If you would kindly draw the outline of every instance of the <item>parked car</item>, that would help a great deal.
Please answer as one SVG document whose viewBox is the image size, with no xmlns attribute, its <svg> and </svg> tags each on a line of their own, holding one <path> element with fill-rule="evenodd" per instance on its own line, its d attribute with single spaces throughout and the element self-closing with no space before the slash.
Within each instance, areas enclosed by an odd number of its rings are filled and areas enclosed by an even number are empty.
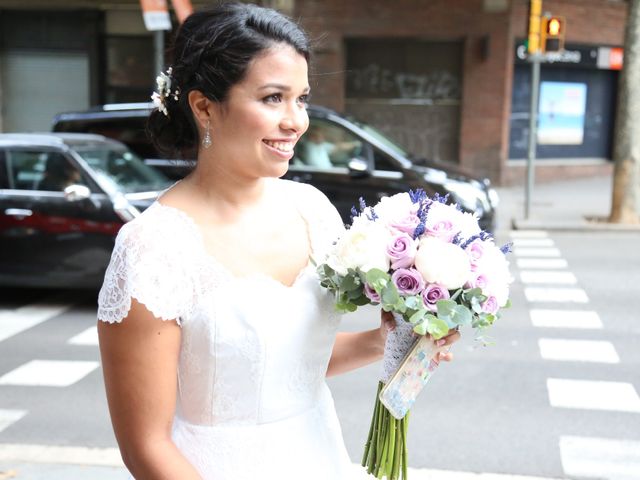
<svg viewBox="0 0 640 480">
<path fill-rule="evenodd" d="M 459 204 L 465 211 L 478 213 L 482 229 L 494 231 L 498 196 L 488 179 L 474 178 L 452 165 L 416 158 L 374 128 L 320 106 L 309 106 L 310 128 L 298 143 L 286 177 L 295 181 L 310 183 L 325 193 L 337 208 L 345 221 L 349 219 L 352 206 L 357 204 L 360 196 L 369 204 L 374 204 L 382 197 L 422 187 L 428 194 L 450 195 L 451 200 Z M 81 112 L 60 113 L 54 118 L 52 130 L 62 132 L 92 132 L 112 137 L 125 143 L 145 159 L 146 163 L 160 169 L 171 178 L 180 178 L 191 168 L 192 162 L 164 158 L 155 151 L 145 132 L 146 121 L 153 104 L 137 104 L 111 104 Z"/>
<path fill-rule="evenodd" d="M 123 144 L 103 136 L 90 134 L 0 134 L 0 286 L 13 286 L 94 288 L 100 285 L 113 248 L 115 236 L 122 225 L 136 216 L 150 204 L 171 182 L 164 174 L 148 166 Z"/>
</svg>

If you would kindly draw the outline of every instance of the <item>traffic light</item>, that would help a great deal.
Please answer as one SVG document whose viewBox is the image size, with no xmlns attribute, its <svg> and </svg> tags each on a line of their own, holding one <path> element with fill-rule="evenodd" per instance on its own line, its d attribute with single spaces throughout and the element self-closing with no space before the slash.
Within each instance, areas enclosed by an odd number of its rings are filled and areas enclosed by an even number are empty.
<svg viewBox="0 0 640 480">
<path fill-rule="evenodd" d="M 564 44 L 566 24 L 564 17 L 558 16 L 543 16 L 541 19 L 540 38 L 541 42 L 540 43 L 542 53 L 549 52 L 556 52 L 564 49 Z"/>
</svg>

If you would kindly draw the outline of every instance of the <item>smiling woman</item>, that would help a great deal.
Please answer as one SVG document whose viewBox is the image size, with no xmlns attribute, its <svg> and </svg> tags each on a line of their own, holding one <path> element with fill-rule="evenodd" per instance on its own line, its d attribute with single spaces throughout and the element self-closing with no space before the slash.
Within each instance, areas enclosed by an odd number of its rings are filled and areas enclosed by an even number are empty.
<svg viewBox="0 0 640 480">
<path fill-rule="evenodd" d="M 345 372 L 381 358 L 388 318 L 372 331 L 337 334 L 338 322 L 331 296 L 321 287 L 310 256 L 319 260 L 344 229 L 339 214 L 323 194 L 311 186 L 282 180 L 297 142 L 309 126 L 307 113 L 309 45 L 300 28 L 278 12 L 249 4 L 227 3 L 189 16 L 176 35 L 172 67 L 160 75 L 148 128 L 154 141 L 166 151 L 198 151 L 196 167 L 192 173 L 165 192 L 152 206 L 120 230 L 99 298 L 98 327 L 105 382 L 113 426 L 125 463 L 136 479 L 157 478 L 248 480 L 259 478 L 341 480 L 354 478 L 325 376 Z"/>
</svg>

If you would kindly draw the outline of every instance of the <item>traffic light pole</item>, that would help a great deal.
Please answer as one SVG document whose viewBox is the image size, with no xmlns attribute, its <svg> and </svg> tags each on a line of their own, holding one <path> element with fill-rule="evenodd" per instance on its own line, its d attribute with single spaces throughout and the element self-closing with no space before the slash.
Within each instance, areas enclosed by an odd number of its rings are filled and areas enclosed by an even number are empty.
<svg viewBox="0 0 640 480">
<path fill-rule="evenodd" d="M 531 64 L 531 95 L 530 114 L 527 163 L 527 175 L 525 191 L 525 209 L 524 216 L 525 220 L 529 220 L 531 209 L 531 201 L 535 177 L 535 162 L 536 156 L 537 134 L 538 106 L 539 101 L 540 73 L 541 55 L 537 53 L 529 56 L 529 60 Z"/>
</svg>

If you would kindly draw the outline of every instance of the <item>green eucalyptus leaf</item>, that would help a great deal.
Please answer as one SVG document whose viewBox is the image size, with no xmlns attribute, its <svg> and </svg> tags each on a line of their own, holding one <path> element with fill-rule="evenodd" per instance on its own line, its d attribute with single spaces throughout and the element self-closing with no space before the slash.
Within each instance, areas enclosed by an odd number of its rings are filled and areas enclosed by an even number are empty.
<svg viewBox="0 0 640 480">
<path fill-rule="evenodd" d="M 351 304 L 352 303 L 358 306 L 362 306 L 367 305 L 373 303 L 369 298 L 364 295 L 360 295 L 360 296 L 351 300 Z"/>
<path fill-rule="evenodd" d="M 454 325 L 454 326 L 459 325 L 470 325 L 473 317 L 472 313 L 469 309 L 462 305 L 456 305 L 453 309 L 453 314 L 451 315 L 451 319 Z"/>
<path fill-rule="evenodd" d="M 388 304 L 394 306 L 401 300 L 396 287 L 392 283 L 388 283 L 383 289 L 381 293 L 381 299 L 384 304 Z"/>
<path fill-rule="evenodd" d="M 449 331 L 449 326 L 447 322 L 433 315 L 427 315 L 427 331 L 434 339 L 438 339 L 444 337 Z"/>
<path fill-rule="evenodd" d="M 407 309 L 416 310 L 420 309 L 422 306 L 422 299 L 418 296 L 413 296 L 405 297 L 404 302 Z"/>
<path fill-rule="evenodd" d="M 426 312 L 425 310 L 418 310 L 410 316 L 409 321 L 411 324 L 416 325 L 422 322 L 423 319 L 425 318 Z"/>
<path fill-rule="evenodd" d="M 373 268 L 366 272 L 365 279 L 366 277 L 366 283 L 370 285 L 379 295 L 383 290 L 390 282 L 390 275 L 382 270 Z"/>
<path fill-rule="evenodd" d="M 428 322 L 426 321 L 422 321 L 414 326 L 413 331 L 419 335 L 425 335 L 427 332 L 427 326 Z"/>
</svg>

